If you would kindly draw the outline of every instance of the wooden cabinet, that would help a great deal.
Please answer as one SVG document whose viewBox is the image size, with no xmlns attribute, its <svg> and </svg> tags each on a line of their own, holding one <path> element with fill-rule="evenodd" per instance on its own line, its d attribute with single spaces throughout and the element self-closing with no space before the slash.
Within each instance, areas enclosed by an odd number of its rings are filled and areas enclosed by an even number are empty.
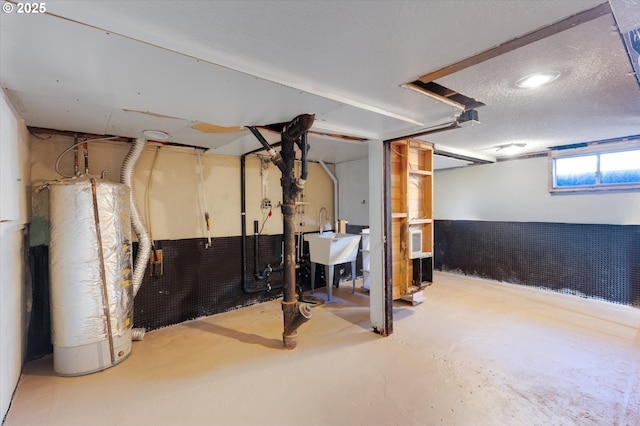
<svg viewBox="0 0 640 426">
<path fill-rule="evenodd" d="M 433 267 L 433 208 L 432 204 L 433 172 L 433 146 L 429 143 L 412 139 L 394 141 L 390 143 L 391 189 L 391 235 L 393 299 L 407 299 L 415 304 L 422 301 L 422 290 L 431 283 Z"/>
</svg>

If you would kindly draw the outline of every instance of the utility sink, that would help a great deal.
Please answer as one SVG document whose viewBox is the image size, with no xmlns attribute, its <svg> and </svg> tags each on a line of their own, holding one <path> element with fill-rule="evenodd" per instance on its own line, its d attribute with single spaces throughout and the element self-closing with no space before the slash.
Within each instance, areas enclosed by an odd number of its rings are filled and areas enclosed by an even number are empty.
<svg viewBox="0 0 640 426">
<path fill-rule="evenodd" d="M 305 234 L 304 239 L 308 242 L 309 246 L 311 266 L 311 282 L 312 294 L 315 289 L 315 267 L 317 263 L 325 265 L 325 275 L 327 286 L 328 300 L 332 301 L 332 292 L 334 272 L 334 266 L 338 264 L 350 263 L 352 272 L 353 292 L 355 292 L 356 260 L 360 239 L 360 235 L 347 234 L 327 232 L 312 234 Z"/>
<path fill-rule="evenodd" d="M 335 265 L 350 262 L 356 259 L 360 239 L 360 235 L 335 233 L 331 232 L 324 232 L 313 234 L 305 234 L 304 238 L 309 244 L 310 257 L 311 262 L 318 263 L 325 265 Z"/>
</svg>

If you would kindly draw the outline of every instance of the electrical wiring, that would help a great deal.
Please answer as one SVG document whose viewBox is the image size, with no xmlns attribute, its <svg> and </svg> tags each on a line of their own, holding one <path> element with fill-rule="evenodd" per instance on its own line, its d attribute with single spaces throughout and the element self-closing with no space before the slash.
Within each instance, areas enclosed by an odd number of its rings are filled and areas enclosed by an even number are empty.
<svg viewBox="0 0 640 426">
<path fill-rule="evenodd" d="M 261 227 L 258 233 L 258 235 L 261 235 L 267 220 L 272 216 L 272 209 L 270 208 L 265 218 L 262 223 Z"/>
<path fill-rule="evenodd" d="M 146 202 L 145 209 L 151 242 L 153 249 L 154 245 L 154 242 L 152 230 L 152 225 L 150 209 L 150 198 L 152 179 L 153 173 L 156 165 L 160 149 L 159 145 L 155 150 L 151 168 L 150 167 L 149 175 L 147 183 L 145 196 Z"/>
</svg>

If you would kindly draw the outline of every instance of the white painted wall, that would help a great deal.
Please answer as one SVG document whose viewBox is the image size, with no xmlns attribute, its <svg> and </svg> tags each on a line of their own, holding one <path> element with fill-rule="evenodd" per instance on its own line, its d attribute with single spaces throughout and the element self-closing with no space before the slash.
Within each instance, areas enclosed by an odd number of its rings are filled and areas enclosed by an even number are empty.
<svg viewBox="0 0 640 426">
<path fill-rule="evenodd" d="M 29 219 L 29 206 L 27 196 L 29 177 L 29 135 L 23 120 L 18 116 L 3 92 L 0 102 L 0 269 L 0 417 L 4 418 L 19 378 L 26 349 L 26 340 L 28 321 L 27 303 L 28 285 L 26 278 L 27 263 L 24 256 L 24 228 Z"/>
<path fill-rule="evenodd" d="M 151 231 L 154 240 L 169 240 L 193 238 L 202 238 L 207 236 L 203 210 L 203 198 L 196 150 L 189 148 L 163 146 L 159 150 L 150 182 L 149 177 L 158 145 L 149 144 L 143 153 L 135 170 L 134 181 L 138 207 Z M 210 155 L 202 153 L 201 158 L 207 203 L 212 225 L 211 237 L 239 236 L 241 231 L 240 157 Z M 311 163 L 304 193 L 306 204 L 299 207 L 300 214 L 298 221 L 306 224 L 299 229 L 305 232 L 317 231 L 318 211 L 323 205 L 329 212 L 333 212 L 333 183 L 319 164 Z M 33 139 L 32 156 L 32 181 L 38 182 L 60 178 L 54 168 L 56 157 L 67 147 L 74 143 L 71 137 L 54 136 L 47 140 Z M 90 172 L 98 176 L 103 169 L 108 172 L 107 178 L 113 181 L 119 181 L 120 167 L 130 147 L 130 143 L 106 141 L 89 143 Z M 258 220 L 261 226 L 267 215 L 261 210 L 262 188 L 261 167 L 259 157 L 249 156 L 246 162 L 246 191 L 247 233 L 253 235 L 253 221 Z M 276 207 L 282 200 L 280 181 L 281 173 L 274 165 L 269 164 L 267 182 L 267 194 L 273 205 L 272 216 L 265 221 L 263 234 L 282 234 L 282 218 L 280 209 Z M 48 244 L 48 190 L 33 195 L 32 245 Z M 73 152 L 61 160 L 61 171 L 70 174 L 73 170 Z"/>
<path fill-rule="evenodd" d="M 436 171 L 434 175 L 434 218 L 442 220 L 462 220 L 569 223 L 598 224 L 640 224 L 640 191 L 559 194 L 553 195 L 548 192 L 548 161 L 546 157 L 507 161 L 491 164 Z"/>
<path fill-rule="evenodd" d="M 370 141 L 368 150 L 369 188 L 370 246 L 370 318 L 372 327 L 380 332 L 385 331 L 385 302 L 384 279 L 385 269 L 384 234 L 385 230 L 384 219 L 384 150 L 382 141 Z"/>
<path fill-rule="evenodd" d="M 339 219 L 343 219 L 348 220 L 350 224 L 365 226 L 369 224 L 369 162 L 368 158 L 364 158 L 357 160 L 335 164 L 336 174 L 339 184 L 338 198 L 339 212 Z"/>
</svg>

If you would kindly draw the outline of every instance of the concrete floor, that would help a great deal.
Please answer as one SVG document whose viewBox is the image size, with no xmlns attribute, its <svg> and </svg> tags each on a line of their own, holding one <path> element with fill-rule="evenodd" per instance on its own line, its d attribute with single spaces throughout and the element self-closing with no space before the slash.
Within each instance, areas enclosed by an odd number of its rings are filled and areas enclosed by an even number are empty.
<svg viewBox="0 0 640 426">
<path fill-rule="evenodd" d="M 51 425 L 353 425 L 640 425 L 640 309 L 444 273 L 435 273 L 435 284 L 425 290 L 425 302 L 415 307 L 398 301 L 394 310 L 394 334 L 384 339 L 369 330 L 368 295 L 358 292 L 352 296 L 348 285 L 335 291 L 336 301 L 313 309 L 314 318 L 300 328 L 298 348 L 292 351 L 281 350 L 282 314 L 278 300 L 148 333 L 143 341 L 135 342 L 131 356 L 119 366 L 87 376 L 68 378 L 54 376 L 51 356 L 26 365 L 6 421 L 6 426 Z"/>
</svg>

